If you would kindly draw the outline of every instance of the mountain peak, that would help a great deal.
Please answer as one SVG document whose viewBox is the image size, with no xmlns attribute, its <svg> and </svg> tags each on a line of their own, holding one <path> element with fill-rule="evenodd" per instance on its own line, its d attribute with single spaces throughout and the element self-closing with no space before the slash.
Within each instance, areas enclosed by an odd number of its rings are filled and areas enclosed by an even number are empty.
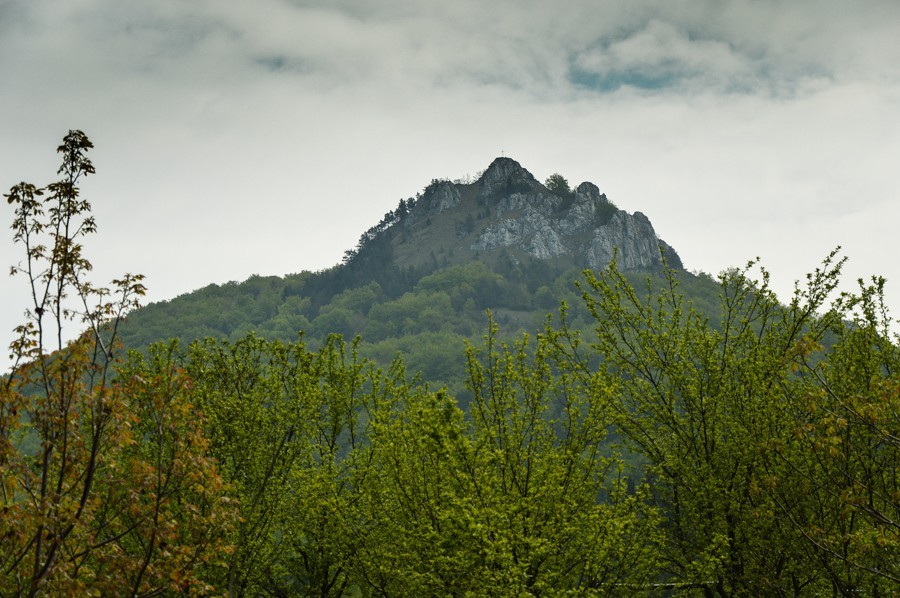
<svg viewBox="0 0 900 598">
<path fill-rule="evenodd" d="M 433 179 L 422 192 L 404 200 L 361 236 L 357 246 L 345 252 L 343 263 L 317 273 L 306 272 L 286 278 L 282 289 L 265 296 L 291 298 L 280 307 L 260 300 L 260 294 L 281 284 L 275 279 L 252 278 L 242 284 L 240 306 L 253 305 L 253 315 L 233 327 L 225 327 L 204 315 L 208 310 L 197 310 L 195 329 L 185 332 L 183 304 L 178 299 L 171 309 L 153 306 L 138 318 L 146 322 L 165 317 L 174 334 L 186 340 L 209 335 L 243 335 L 242 327 L 262 324 L 256 319 L 264 304 L 271 307 L 267 334 L 296 334 L 296 329 L 314 330 L 312 338 L 322 338 L 331 331 L 353 336 L 358 322 L 379 320 L 384 314 L 405 314 L 406 305 L 419 305 L 419 299 L 378 312 L 371 308 L 381 294 L 397 299 L 412 291 L 424 277 L 453 266 L 463 266 L 437 280 L 456 289 L 437 297 L 421 295 L 438 327 L 446 325 L 441 310 L 460 309 L 476 296 L 486 306 L 503 306 L 518 312 L 526 306 L 517 298 L 528 297 L 540 287 L 554 288 L 559 276 L 575 269 L 603 270 L 614 257 L 621 270 L 655 270 L 665 266 L 683 269 L 678 253 L 658 237 L 649 219 L 640 212 L 629 213 L 614 206 L 594 183 L 584 182 L 570 190 L 567 185 L 543 185 L 514 159 L 498 156 L 477 179 Z M 231 287 L 210 286 L 195 293 L 200 300 L 220 305 L 220 296 L 233 296 Z M 137 346 L 132 323 L 126 345 Z M 398 315 L 395 330 L 407 326 Z M 478 281 L 468 275 L 479 270 Z M 379 330 L 390 330 L 387 322 Z"/>
<path fill-rule="evenodd" d="M 619 266 L 626 270 L 654 269 L 662 266 L 664 258 L 670 267 L 681 268 L 681 262 L 674 250 L 658 238 L 648 218 L 640 212 L 632 214 L 617 208 L 593 183 L 583 182 L 574 189 L 548 189 L 517 161 L 504 156 L 496 158 L 477 180 L 470 184 L 435 178 L 418 198 L 402 207 L 402 220 L 396 214 L 385 222 L 401 224 L 387 233 L 395 267 L 434 267 L 476 260 L 491 263 L 501 260 L 523 263 L 535 260 L 551 262 L 561 269 L 572 267 L 602 269 L 617 255 Z"/>
<path fill-rule="evenodd" d="M 489 166 L 483 173 L 482 178 L 485 176 L 496 176 L 499 174 L 503 176 L 516 171 L 526 171 L 519 162 L 511 158 L 503 156 L 495 158 Z"/>
<path fill-rule="evenodd" d="M 537 181 L 533 175 L 513 159 L 505 157 L 497 157 L 484 172 L 477 182 L 479 186 L 479 197 L 488 197 L 518 192 L 523 193 L 542 190 L 543 186 Z"/>
</svg>

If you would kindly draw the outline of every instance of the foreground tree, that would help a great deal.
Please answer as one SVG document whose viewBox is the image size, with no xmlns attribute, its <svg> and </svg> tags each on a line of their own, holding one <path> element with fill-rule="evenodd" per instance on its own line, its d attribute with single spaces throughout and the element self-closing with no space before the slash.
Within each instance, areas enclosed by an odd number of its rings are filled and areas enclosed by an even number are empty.
<svg viewBox="0 0 900 598">
<path fill-rule="evenodd" d="M 633 449 L 647 460 L 649 480 L 655 499 L 663 509 L 665 567 L 662 579 L 672 587 L 694 588 L 708 595 L 816 595 L 829 592 L 883 594 L 897 582 L 897 508 L 897 439 L 896 346 L 888 340 L 886 325 L 872 319 L 879 311 L 873 290 L 828 303 L 839 282 L 842 263 L 833 253 L 784 306 L 769 289 L 767 273 L 755 281 L 746 270 L 726 272 L 721 278 L 721 311 L 716 324 L 693 310 L 680 293 L 674 272 L 642 294 L 614 266 L 596 275 L 588 272 L 584 298 L 596 322 L 596 340 L 587 345 L 564 328 L 555 341 L 587 385 L 617 389 L 616 427 Z M 864 317 L 853 317 L 849 310 L 857 305 Z"/>
<path fill-rule="evenodd" d="M 26 278 L 32 302 L 11 346 L 15 365 L 0 387 L 0 595 L 61 594 L 147 595 L 176 590 L 206 591 L 195 572 L 218 550 L 227 549 L 219 544 L 218 533 L 224 522 L 220 508 L 223 488 L 212 461 L 205 456 L 205 441 L 198 433 L 198 419 L 188 400 L 190 385 L 181 372 L 170 369 L 151 378 L 134 366 L 119 371 L 118 324 L 144 292 L 141 275 L 127 275 L 114 282 L 114 291 L 92 286 L 85 278 L 92 265 L 82 254 L 82 238 L 97 231 L 89 203 L 80 197 L 78 183 L 95 170 L 86 153 L 93 145 L 81 131 L 70 131 L 57 151 L 62 154 L 61 179 L 43 188 L 22 182 L 5 195 L 15 209 L 13 240 L 24 248 L 24 259 L 12 272 Z M 85 331 L 72 342 L 66 342 L 69 325 Z"/>
<path fill-rule="evenodd" d="M 365 486 L 366 465 L 361 459 L 361 444 L 368 442 L 366 411 L 372 400 L 372 390 L 378 378 L 371 365 L 359 359 L 355 350 L 333 335 L 318 351 L 309 350 L 303 342 L 283 343 L 249 336 L 233 344 L 212 340 L 194 344 L 176 359 L 195 380 L 194 397 L 205 414 L 210 454 L 216 458 L 239 503 L 239 523 L 230 530 L 228 540 L 236 550 L 224 559 L 226 567 L 209 579 L 232 595 L 341 595 L 354 581 L 353 559 L 361 534 L 356 496 Z"/>
<path fill-rule="evenodd" d="M 550 595 L 563 592 L 615 595 L 628 594 L 633 584 L 653 575 L 657 567 L 655 545 L 656 514 L 642 503 L 639 495 L 628 495 L 617 459 L 600 448 L 606 433 L 609 395 L 601 391 L 592 397 L 574 376 L 555 370 L 549 342 L 541 336 L 532 348 L 526 339 L 513 348 L 498 345 L 492 324 L 483 354 L 473 349 L 468 352 L 469 387 L 473 395 L 469 419 L 446 394 L 407 389 L 388 393 L 392 405 L 379 409 L 374 425 L 373 460 L 378 475 L 370 480 L 368 500 L 373 529 L 366 578 L 378 595 L 460 595 L 495 592 L 505 595 Z"/>
<path fill-rule="evenodd" d="M 794 484 L 771 483 L 771 490 L 782 516 L 789 520 L 809 546 L 818 568 L 840 594 L 890 595 L 900 582 L 900 402 L 900 354 L 883 299 L 884 280 L 876 277 L 870 285 L 860 281 L 859 293 L 843 295 L 838 303 L 842 323 L 834 327 L 832 341 L 825 358 L 821 358 L 822 347 L 815 347 L 796 365 L 801 382 L 791 404 L 792 438 L 768 447 L 772 461 L 789 466 Z M 801 492 L 799 499 L 790 489 L 795 488 Z"/>
</svg>

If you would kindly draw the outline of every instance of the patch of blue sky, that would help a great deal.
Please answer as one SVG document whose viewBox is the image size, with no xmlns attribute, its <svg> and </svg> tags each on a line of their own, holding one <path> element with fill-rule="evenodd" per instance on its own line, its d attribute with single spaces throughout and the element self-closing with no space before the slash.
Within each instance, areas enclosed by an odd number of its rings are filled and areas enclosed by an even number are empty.
<svg viewBox="0 0 900 598">
<path fill-rule="evenodd" d="M 612 69 L 601 71 L 586 69 L 573 65 L 568 72 L 568 80 L 575 88 L 600 93 L 612 93 L 622 89 L 631 89 L 649 93 L 669 91 L 696 91 L 700 89 L 726 94 L 763 94 L 772 96 L 789 95 L 796 85 L 794 81 L 780 79 L 774 74 L 765 69 L 741 73 L 706 71 L 681 67 L 677 64 L 671 64 L 625 69 Z"/>
<path fill-rule="evenodd" d="M 622 71 L 616 70 L 600 73 L 572 67 L 569 72 L 569 81 L 577 87 L 604 93 L 614 92 L 624 87 L 634 88 L 649 91 L 663 90 L 676 87 L 686 79 L 683 73 L 665 70 L 652 70 L 638 69 Z"/>
<path fill-rule="evenodd" d="M 274 55 L 258 57 L 255 60 L 256 63 L 270 70 L 277 71 L 283 70 L 287 67 L 288 61 L 284 56 Z"/>
<path fill-rule="evenodd" d="M 306 74 L 311 71 L 311 67 L 309 63 L 301 59 L 286 56 L 282 54 L 269 54 L 253 57 L 253 63 L 273 73 L 283 73 Z"/>
</svg>

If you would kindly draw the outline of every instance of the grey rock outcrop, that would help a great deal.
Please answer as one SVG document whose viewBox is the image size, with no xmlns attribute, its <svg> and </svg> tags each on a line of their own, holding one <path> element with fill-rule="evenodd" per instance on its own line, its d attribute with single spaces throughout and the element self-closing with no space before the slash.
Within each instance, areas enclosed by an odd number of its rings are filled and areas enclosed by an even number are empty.
<svg viewBox="0 0 900 598">
<path fill-rule="evenodd" d="M 478 258 L 488 261 L 495 258 L 554 260 L 556 266 L 603 269 L 616 254 L 620 268 L 628 270 L 657 268 L 665 264 L 678 269 L 683 267 L 675 250 L 658 238 L 650 220 L 640 212 L 632 214 L 619 209 L 591 182 L 580 183 L 571 191 L 549 190 L 515 160 L 503 157 L 495 159 L 474 183 L 435 178 L 417 198 L 401 202 L 364 241 L 369 242 L 383 234 L 391 238 L 392 252 L 401 267 L 431 267 L 436 263 L 459 263 Z"/>
<path fill-rule="evenodd" d="M 649 219 L 641 212 L 630 213 L 617 209 L 593 183 L 583 182 L 573 192 L 561 196 L 552 194 L 518 163 L 508 158 L 497 158 L 479 181 L 479 201 L 492 207 L 494 218 L 476 236 L 470 249 L 481 252 L 507 248 L 516 248 L 540 260 L 570 255 L 591 269 L 603 269 L 616 254 L 619 267 L 628 270 L 662 267 L 664 252 L 669 266 L 680 268 L 682 263 L 674 250 L 658 238 Z"/>
<path fill-rule="evenodd" d="M 662 262 L 659 243 L 652 225 L 647 217 L 642 212 L 635 212 L 633 215 L 623 211 L 616 211 L 609 222 L 595 229 L 589 242 L 586 247 L 586 255 L 589 266 L 594 269 L 605 267 L 613 258 L 617 249 L 619 266 L 624 269 L 646 269 L 660 266 Z"/>
<path fill-rule="evenodd" d="M 502 157 L 494 160 L 478 181 L 479 187 L 479 197 L 483 199 L 507 195 L 518 192 L 530 192 L 539 191 L 544 188 L 534 177 L 517 162 L 509 158 Z"/>
<path fill-rule="evenodd" d="M 430 192 L 426 198 L 428 202 L 428 208 L 430 212 L 440 213 L 448 209 L 454 208 L 459 205 L 461 197 L 457 186 L 448 181 L 440 183 Z"/>
</svg>

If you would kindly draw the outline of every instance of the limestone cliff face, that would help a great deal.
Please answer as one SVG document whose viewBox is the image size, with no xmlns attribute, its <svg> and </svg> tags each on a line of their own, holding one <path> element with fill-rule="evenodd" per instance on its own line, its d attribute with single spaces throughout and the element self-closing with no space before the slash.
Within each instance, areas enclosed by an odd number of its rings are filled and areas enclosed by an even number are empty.
<svg viewBox="0 0 900 598">
<path fill-rule="evenodd" d="M 609 263 L 618 249 L 618 266 L 623 269 L 650 269 L 662 266 L 662 251 L 671 267 L 681 268 L 681 262 L 674 250 L 658 238 L 649 219 L 641 211 L 633 214 L 617 209 L 593 183 L 582 183 L 570 194 L 562 196 L 551 193 L 515 161 L 508 158 L 498 158 L 478 181 L 480 200 L 492 209 L 492 219 L 477 235 L 471 245 L 472 250 L 483 252 L 506 248 L 518 249 L 540 260 L 572 255 L 591 269 L 601 269 Z"/>
<path fill-rule="evenodd" d="M 496 159 L 482 175 L 476 183 L 479 187 L 479 198 L 483 199 L 501 197 L 508 195 L 514 192 L 538 192 L 544 188 L 534 177 L 517 162 L 509 158 L 502 157 Z"/>
<path fill-rule="evenodd" d="M 445 182 L 436 187 L 433 192 L 429 194 L 428 203 L 429 212 L 433 212 L 440 213 L 448 209 L 454 208 L 459 205 L 461 197 L 457 186 L 449 182 Z"/>
<path fill-rule="evenodd" d="M 583 182 L 570 192 L 551 192 L 515 160 L 503 157 L 496 159 L 474 183 L 434 179 L 418 197 L 404 202 L 364 236 L 365 241 L 379 238 L 382 233 L 390 237 L 394 264 L 400 268 L 465 262 L 474 259 L 489 261 L 507 257 L 513 260 L 554 260 L 561 269 L 573 267 L 603 269 L 616 254 L 620 269 L 643 270 L 662 267 L 664 253 L 669 266 L 681 269 L 681 262 L 674 250 L 658 238 L 648 218 L 640 212 L 632 214 L 618 209 L 593 183 Z"/>
</svg>

